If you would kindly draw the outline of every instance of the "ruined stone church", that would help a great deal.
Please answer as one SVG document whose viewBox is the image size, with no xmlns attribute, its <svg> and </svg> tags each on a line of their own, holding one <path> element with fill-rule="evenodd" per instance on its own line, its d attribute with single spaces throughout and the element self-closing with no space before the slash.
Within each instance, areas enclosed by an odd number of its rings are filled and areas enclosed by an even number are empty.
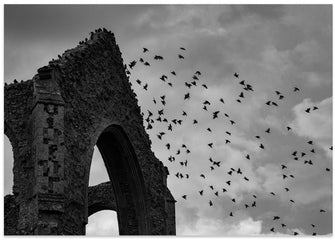
<svg viewBox="0 0 335 240">
<path fill-rule="evenodd" d="M 75 49 L 68 50 L 56 60 L 50 61 L 48 65 L 38 69 L 38 73 L 30 80 L 5 85 L 4 96 L 4 118 L 5 134 L 11 142 L 14 158 L 14 176 L 13 195 L 5 195 L 4 235 L 84 235 L 89 216 L 101 210 L 115 210 L 117 214 L 120 235 L 175 235 L 175 201 L 167 186 L 168 171 L 152 152 L 150 139 L 144 128 L 142 118 L 135 94 L 131 88 L 125 69 L 119 48 L 115 41 L 114 34 L 103 28 L 92 33 L 89 39 L 82 41 Z M 89 176 L 93 152 L 95 144 L 101 153 L 111 182 L 89 187 Z"/>
</svg>

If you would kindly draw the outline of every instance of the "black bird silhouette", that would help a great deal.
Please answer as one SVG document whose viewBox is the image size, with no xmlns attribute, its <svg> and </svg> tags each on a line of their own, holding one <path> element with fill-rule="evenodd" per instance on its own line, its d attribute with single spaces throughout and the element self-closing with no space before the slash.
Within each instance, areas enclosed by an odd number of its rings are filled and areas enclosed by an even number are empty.
<svg viewBox="0 0 335 240">
<path fill-rule="evenodd" d="M 262 149 L 264 149 L 265 148 L 263 144 L 261 143 L 259 147 Z"/>
<path fill-rule="evenodd" d="M 270 230 L 271 232 L 275 232 L 275 230 L 273 226 Z"/>
<path fill-rule="evenodd" d="M 299 234 L 300 233 L 293 231 L 295 232 L 293 232 L 295 236 Z"/>
<path fill-rule="evenodd" d="M 284 189 L 288 192 L 290 190 L 287 188 Z"/>
<path fill-rule="evenodd" d="M 281 93 L 279 91 L 275 91 L 277 95 L 280 95 Z"/>
<path fill-rule="evenodd" d="M 178 54 L 178 58 L 180 59 L 184 59 L 184 57 L 182 55 Z"/>
<path fill-rule="evenodd" d="M 244 85 L 245 85 L 245 80 L 241 80 L 243 81 L 239 82 L 239 84 Z"/>
<path fill-rule="evenodd" d="M 272 105 L 277 106 L 278 106 L 275 102 L 271 102 Z"/>
<path fill-rule="evenodd" d="M 141 81 L 138 79 L 135 81 L 140 85 L 141 85 Z"/>
<path fill-rule="evenodd" d="M 132 70 L 135 65 L 136 65 L 136 61 L 135 60 L 131 62 L 130 62 L 129 66 Z"/>
<path fill-rule="evenodd" d="M 202 85 L 203 87 L 207 89 L 208 89 L 207 85 L 203 84 Z"/>
<path fill-rule="evenodd" d="M 313 145 L 313 141 L 308 141 L 307 143 L 311 145 Z"/>
<path fill-rule="evenodd" d="M 294 92 L 299 91 L 300 91 L 300 89 L 296 87 L 294 87 Z"/>
<path fill-rule="evenodd" d="M 223 187 L 223 192 L 227 192 L 228 191 L 224 188 Z"/>
<path fill-rule="evenodd" d="M 186 49 L 184 47 L 180 47 L 180 49 L 185 51 Z"/>
<path fill-rule="evenodd" d="M 256 135 L 258 136 L 254 136 L 258 139 L 260 139 L 260 136 Z"/>
<path fill-rule="evenodd" d="M 187 195 L 183 195 L 182 198 L 184 198 L 186 201 Z"/>
<path fill-rule="evenodd" d="M 229 215 L 229 216 L 233 217 L 233 213 L 231 211 Z"/>
<path fill-rule="evenodd" d="M 147 90 L 148 86 L 147 82 L 143 87 L 144 90 Z"/>
<path fill-rule="evenodd" d="M 226 130 L 226 134 L 231 135 L 231 133 L 227 131 Z"/>
<path fill-rule="evenodd" d="M 165 75 L 163 75 L 159 78 L 163 81 L 165 81 L 167 78 L 167 76 Z"/>
<path fill-rule="evenodd" d="M 327 212 L 325 210 L 321 209 L 320 208 L 320 212 L 325 213 L 323 212 Z"/>
<path fill-rule="evenodd" d="M 281 225 L 283 228 L 286 227 L 286 226 L 287 225 L 282 223 Z"/>
<path fill-rule="evenodd" d="M 154 60 L 163 60 L 163 57 L 158 55 L 155 55 L 154 58 Z"/>
<path fill-rule="evenodd" d="M 231 184 L 231 181 L 229 181 L 225 182 L 229 185 Z"/>
<path fill-rule="evenodd" d="M 241 103 L 241 100 L 239 99 L 235 100 L 240 103 Z"/>
<path fill-rule="evenodd" d="M 220 111 L 217 111 L 213 112 L 213 119 L 218 118 L 218 115 Z"/>
<path fill-rule="evenodd" d="M 205 175 L 203 174 L 202 174 L 199 176 L 205 179 Z"/>
<path fill-rule="evenodd" d="M 211 149 L 213 147 L 213 143 L 209 143 L 208 145 Z"/>
<path fill-rule="evenodd" d="M 310 113 L 310 108 L 307 108 L 305 111 L 305 112 Z"/>
<path fill-rule="evenodd" d="M 318 110 L 319 108 L 315 106 L 314 105 L 313 110 Z"/>
<path fill-rule="evenodd" d="M 209 202 L 210 207 L 211 206 L 213 206 L 213 204 L 211 200 Z"/>
<path fill-rule="evenodd" d="M 150 51 L 147 49 L 147 48 L 143 48 L 143 53 Z"/>
<path fill-rule="evenodd" d="M 203 193 L 203 190 L 199 191 L 199 193 L 202 197 Z"/>
<path fill-rule="evenodd" d="M 184 95 L 184 100 L 189 99 L 190 99 L 190 94 L 188 93 Z"/>
<path fill-rule="evenodd" d="M 235 72 L 234 75 L 234 77 L 239 78 L 239 74 Z"/>
<path fill-rule="evenodd" d="M 193 124 L 197 124 L 198 122 L 198 121 L 194 119 L 193 122 Z"/>
<path fill-rule="evenodd" d="M 273 220 L 279 220 L 281 218 L 278 216 L 274 216 Z"/>
<path fill-rule="evenodd" d="M 273 192 L 271 192 L 269 193 L 275 196 L 275 193 Z"/>
<path fill-rule="evenodd" d="M 215 195 L 218 196 L 218 190 L 216 193 L 215 191 Z"/>
<path fill-rule="evenodd" d="M 244 95 L 242 91 L 239 96 L 240 98 L 244 98 Z"/>
<path fill-rule="evenodd" d="M 238 174 L 242 174 L 242 172 L 240 168 L 238 168 L 237 173 Z"/>
<path fill-rule="evenodd" d="M 271 101 L 269 101 L 267 102 L 265 103 L 270 106 L 271 105 Z"/>
<path fill-rule="evenodd" d="M 176 75 L 175 71 L 172 71 L 171 74 L 175 75 L 176 77 Z"/>
<path fill-rule="evenodd" d="M 224 103 L 224 101 L 221 97 L 220 100 L 220 102 Z"/>
<path fill-rule="evenodd" d="M 250 160 L 250 155 L 248 153 L 246 156 L 246 159 Z"/>
<path fill-rule="evenodd" d="M 191 88 L 192 85 L 186 82 L 185 81 L 185 85 L 189 88 Z"/>
<path fill-rule="evenodd" d="M 143 63 L 145 61 L 141 58 L 138 60 Z"/>
<path fill-rule="evenodd" d="M 246 177 L 244 177 L 244 180 L 248 181 L 250 180 Z"/>
<path fill-rule="evenodd" d="M 144 65 L 149 66 L 151 65 L 147 62 L 145 62 Z"/>
<path fill-rule="evenodd" d="M 256 201 L 254 201 L 251 206 L 252 207 L 256 207 Z"/>
<path fill-rule="evenodd" d="M 226 139 L 225 142 L 226 144 L 231 143 L 230 140 Z"/>
<path fill-rule="evenodd" d="M 200 75 L 201 75 L 201 72 L 200 71 L 196 71 L 195 74 Z"/>
<path fill-rule="evenodd" d="M 232 125 L 236 123 L 232 120 L 230 120 L 230 122 Z"/>
<path fill-rule="evenodd" d="M 264 132 L 269 133 L 270 133 L 270 128 L 269 128 Z"/>
<path fill-rule="evenodd" d="M 207 100 L 206 100 L 202 103 L 205 105 L 210 105 L 211 103 Z"/>
<path fill-rule="evenodd" d="M 291 127 L 287 126 L 287 129 L 288 131 L 291 130 Z"/>
</svg>

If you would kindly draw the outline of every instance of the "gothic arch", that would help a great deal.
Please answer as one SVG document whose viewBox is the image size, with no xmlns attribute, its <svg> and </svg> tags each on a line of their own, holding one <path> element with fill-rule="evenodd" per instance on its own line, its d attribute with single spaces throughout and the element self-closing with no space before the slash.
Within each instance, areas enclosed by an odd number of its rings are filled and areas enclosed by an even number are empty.
<svg viewBox="0 0 335 240">
<path fill-rule="evenodd" d="M 120 235 L 127 234 L 147 234 L 148 232 L 150 223 L 148 213 L 148 206 L 145 200 L 146 198 L 146 191 L 142 174 L 136 155 L 130 142 L 126 134 L 120 125 L 113 124 L 106 128 L 100 135 L 97 141 L 97 145 L 103 159 L 109 175 L 115 198 L 118 219 Z M 100 203 L 100 205 L 95 205 L 96 209 L 103 207 Z"/>
</svg>

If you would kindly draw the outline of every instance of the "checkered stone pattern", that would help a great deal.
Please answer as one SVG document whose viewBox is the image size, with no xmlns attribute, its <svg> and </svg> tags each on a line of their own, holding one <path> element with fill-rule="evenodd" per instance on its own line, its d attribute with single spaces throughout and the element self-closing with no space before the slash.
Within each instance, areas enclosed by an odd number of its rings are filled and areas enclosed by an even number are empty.
<svg viewBox="0 0 335 240">
<path fill-rule="evenodd" d="M 63 111 L 63 107 L 54 104 L 40 103 L 35 108 L 36 112 L 34 112 L 35 116 L 38 120 L 35 124 L 35 155 L 37 163 L 37 193 L 48 194 L 63 194 L 63 185 L 62 183 L 64 175 L 64 157 L 62 156 L 63 140 L 63 127 L 62 118 L 58 111 Z"/>
</svg>

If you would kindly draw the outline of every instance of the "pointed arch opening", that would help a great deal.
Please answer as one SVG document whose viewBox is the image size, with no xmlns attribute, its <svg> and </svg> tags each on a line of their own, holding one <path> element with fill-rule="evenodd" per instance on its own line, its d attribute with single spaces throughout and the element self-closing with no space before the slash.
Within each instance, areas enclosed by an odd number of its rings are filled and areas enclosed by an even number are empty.
<svg viewBox="0 0 335 240">
<path fill-rule="evenodd" d="M 96 204 L 92 204 L 92 200 L 88 199 L 88 216 L 104 209 L 115 210 L 116 208 L 117 215 L 119 235 L 145 235 L 149 233 L 149 224 L 148 207 L 146 201 L 146 196 L 143 178 L 135 152 L 126 134 L 120 125 L 111 125 L 104 130 L 100 135 L 96 143 L 107 171 L 110 181 L 94 186 L 99 188 L 99 192 L 104 193 L 100 196 L 96 196 Z"/>
</svg>

